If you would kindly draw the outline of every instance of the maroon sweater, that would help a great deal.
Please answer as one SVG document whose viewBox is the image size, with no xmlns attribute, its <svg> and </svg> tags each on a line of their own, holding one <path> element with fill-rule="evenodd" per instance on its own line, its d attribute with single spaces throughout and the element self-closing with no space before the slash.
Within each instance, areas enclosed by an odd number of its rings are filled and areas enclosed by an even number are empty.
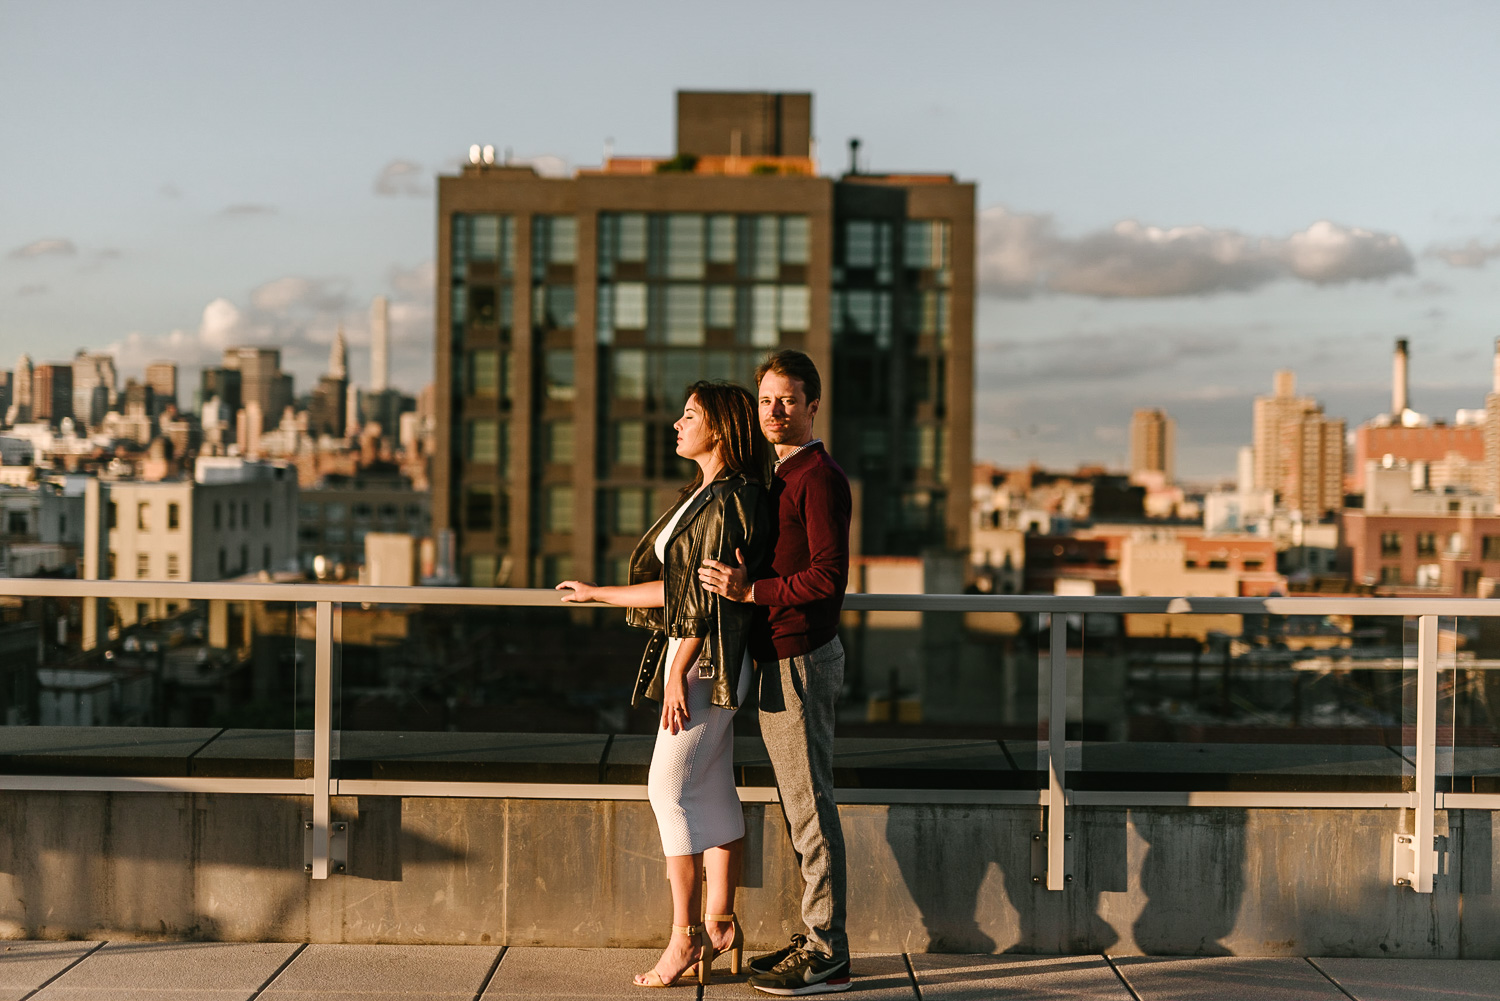
<svg viewBox="0 0 1500 1001">
<path fill-rule="evenodd" d="M 773 575 L 755 581 L 754 604 L 768 607 L 767 620 L 753 627 L 750 642 L 752 655 L 760 660 L 781 659 L 808 653 L 835 638 L 848 580 L 851 495 L 847 477 L 819 443 L 806 447 L 778 467 L 769 490 L 777 527 L 770 570 Z"/>
</svg>

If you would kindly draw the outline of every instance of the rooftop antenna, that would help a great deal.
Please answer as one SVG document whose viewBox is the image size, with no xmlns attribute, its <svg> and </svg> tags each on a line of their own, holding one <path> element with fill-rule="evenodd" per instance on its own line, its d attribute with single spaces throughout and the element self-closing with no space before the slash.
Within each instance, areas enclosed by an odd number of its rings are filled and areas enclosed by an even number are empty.
<svg viewBox="0 0 1500 1001">
<path fill-rule="evenodd" d="M 468 158 L 470 164 L 478 165 L 481 161 L 481 147 L 476 144 L 470 146 Z"/>
<path fill-rule="evenodd" d="M 613 158 L 614 145 L 614 141 L 613 137 L 606 137 L 604 141 L 603 153 L 603 157 L 606 162 Z"/>
<path fill-rule="evenodd" d="M 861 143 L 861 139 L 852 136 L 849 140 L 850 165 L 849 163 L 848 174 L 859 174 L 859 165 L 858 156 Z"/>
<path fill-rule="evenodd" d="M 492 145 L 484 145 L 482 152 L 483 163 L 487 165 L 493 165 L 495 162 L 495 147 Z"/>
</svg>

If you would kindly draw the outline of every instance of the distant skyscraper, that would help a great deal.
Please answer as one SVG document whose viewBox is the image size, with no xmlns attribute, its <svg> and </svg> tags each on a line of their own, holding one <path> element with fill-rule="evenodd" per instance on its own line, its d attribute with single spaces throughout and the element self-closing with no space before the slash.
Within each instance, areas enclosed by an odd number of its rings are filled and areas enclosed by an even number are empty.
<svg viewBox="0 0 1500 1001">
<path fill-rule="evenodd" d="M 71 364 L 41 364 L 34 368 L 32 378 L 32 419 L 57 426 L 64 418 L 73 418 L 73 368 Z"/>
<path fill-rule="evenodd" d="M 375 296 L 371 308 L 371 391 L 380 392 L 388 388 L 389 378 L 389 351 L 388 302 L 385 296 Z"/>
<path fill-rule="evenodd" d="M 177 401 L 177 388 L 178 372 L 177 365 L 172 362 L 156 362 L 148 365 L 145 370 L 145 383 L 150 386 L 154 393 L 156 405 L 162 407 L 169 403 L 175 405 Z"/>
<path fill-rule="evenodd" d="M 1254 403 L 1254 449 L 1255 489 L 1274 491 L 1280 503 L 1289 509 L 1300 511 L 1305 519 L 1318 519 L 1343 509 L 1344 421 L 1328 418 L 1313 398 L 1295 396 L 1295 374 L 1287 369 L 1276 372 L 1274 395 L 1257 397 Z"/>
<path fill-rule="evenodd" d="M 20 358 L 16 367 L 13 392 L 13 403 L 20 407 L 30 409 L 33 404 L 33 365 L 29 355 L 23 354 Z"/>
<path fill-rule="evenodd" d="M 105 353 L 91 353 L 80 350 L 74 355 L 72 382 L 73 401 L 72 408 L 75 421 L 91 427 L 102 422 L 105 414 L 115 402 L 117 387 L 117 375 L 113 355 Z"/>
<path fill-rule="evenodd" d="M 361 416 L 358 386 L 350 382 L 346 388 L 345 411 L 345 430 L 346 436 L 352 437 L 357 435 L 361 427 Z"/>
<path fill-rule="evenodd" d="M 278 425 L 285 407 L 292 403 L 292 387 L 290 377 L 282 373 L 280 367 L 280 350 L 272 348 L 238 347 L 227 349 L 224 354 L 223 367 L 241 372 L 241 394 L 246 407 L 251 401 L 257 404 L 262 423 L 257 431 L 269 430 Z"/>
<path fill-rule="evenodd" d="M 1175 421 L 1168 416 L 1164 410 L 1153 408 L 1135 409 L 1131 425 L 1131 473 L 1162 473 L 1167 484 L 1173 482 L 1175 469 Z"/>
<path fill-rule="evenodd" d="M 347 379 L 347 346 L 345 336 L 340 325 L 330 350 L 329 365 L 326 375 L 331 379 L 342 380 Z M 339 400 L 340 406 L 343 400 Z"/>
</svg>

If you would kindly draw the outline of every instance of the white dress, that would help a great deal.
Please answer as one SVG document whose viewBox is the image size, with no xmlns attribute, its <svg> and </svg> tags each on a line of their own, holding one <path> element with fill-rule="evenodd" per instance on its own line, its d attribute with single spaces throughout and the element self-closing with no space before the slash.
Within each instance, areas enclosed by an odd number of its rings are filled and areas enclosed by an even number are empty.
<svg viewBox="0 0 1500 1001">
<path fill-rule="evenodd" d="M 648 779 L 648 795 L 658 822 L 665 856 L 693 855 L 744 837 L 744 819 L 733 776 L 733 711 L 711 704 L 713 678 L 701 678 L 696 666 L 688 670 L 686 688 L 689 724 L 677 734 L 658 728 Z M 654 545 L 658 559 L 665 563 L 665 546 L 688 504 L 684 504 L 658 535 Z M 741 666 L 736 703 L 740 704 L 747 698 L 754 666 L 747 650 Z M 670 637 L 664 660 L 668 670 L 673 663 L 682 639 Z"/>
</svg>

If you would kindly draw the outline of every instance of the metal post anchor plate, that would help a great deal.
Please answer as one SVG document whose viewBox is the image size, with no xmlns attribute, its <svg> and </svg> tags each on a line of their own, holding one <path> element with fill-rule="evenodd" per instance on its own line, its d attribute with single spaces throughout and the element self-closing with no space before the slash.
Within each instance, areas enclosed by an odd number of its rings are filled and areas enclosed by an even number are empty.
<svg viewBox="0 0 1500 1001">
<path fill-rule="evenodd" d="M 1428 858 L 1430 863 L 1425 867 L 1425 886 L 1419 875 L 1417 837 L 1410 834 L 1395 834 L 1393 838 L 1393 885 L 1409 887 L 1419 892 L 1432 893 L 1432 879 L 1446 870 L 1446 836 L 1435 836 Z"/>
<path fill-rule="evenodd" d="M 1031 840 L 1031 864 L 1032 880 L 1034 884 L 1047 885 L 1048 838 L 1045 832 L 1039 831 L 1033 833 Z M 1064 834 L 1063 883 L 1070 885 L 1074 882 L 1075 865 L 1074 838 L 1072 834 Z"/>
<path fill-rule="evenodd" d="M 329 873 L 343 874 L 347 872 L 348 862 L 348 821 L 334 821 L 329 826 L 328 840 L 329 846 Z M 314 848 L 314 820 L 303 820 L 304 871 L 309 873 L 313 872 Z"/>
</svg>

